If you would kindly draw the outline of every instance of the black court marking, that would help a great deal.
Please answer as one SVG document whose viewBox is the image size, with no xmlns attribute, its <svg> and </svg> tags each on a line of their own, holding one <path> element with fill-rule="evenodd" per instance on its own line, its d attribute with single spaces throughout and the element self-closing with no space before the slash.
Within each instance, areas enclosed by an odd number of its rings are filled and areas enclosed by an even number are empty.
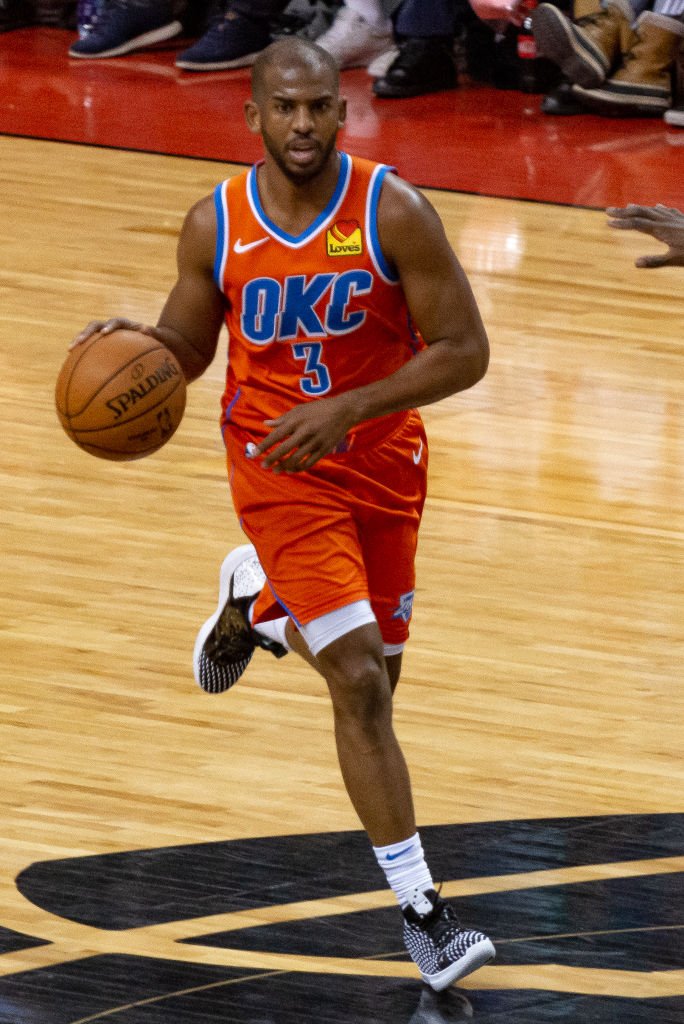
<svg viewBox="0 0 684 1024">
<path fill-rule="evenodd" d="M 22 934 L 10 929 L 0 927 L 0 955 L 49 944 L 46 941 Z"/>
<path fill-rule="evenodd" d="M 270 837 L 172 847 L 111 855 L 65 859 L 34 864 L 17 876 L 17 888 L 27 899 L 39 907 L 70 920 L 110 930 L 125 929 L 268 906 L 381 889 L 385 885 L 384 876 L 376 864 L 365 833 L 358 831 Z M 684 814 L 624 815 L 476 823 L 423 827 L 420 834 L 435 881 L 511 874 L 575 866 L 678 856 L 684 854 Z"/>
<path fill-rule="evenodd" d="M 0 980 L 0 1024 L 249 1024 L 445 1024 L 469 1020 L 482 1024 L 656 1024 L 681 1024 L 684 1019 L 684 997 L 657 998 L 640 1001 L 525 990 L 512 991 L 452 990 L 440 997 L 412 981 L 392 979 L 229 970 L 122 956 L 105 956 Z"/>
<path fill-rule="evenodd" d="M 391 907 L 225 931 L 184 941 L 183 922 L 193 918 L 382 888 L 384 881 L 363 832 L 274 837 L 45 862 L 31 866 L 17 879 L 21 893 L 48 912 L 111 931 L 177 921 L 179 960 L 128 956 L 123 935 L 121 955 L 99 955 L 0 978 L 0 1024 L 279 1024 L 445 1024 L 471 1019 L 483 1024 L 683 1024 L 684 993 L 654 998 L 622 997 L 619 971 L 633 980 L 651 971 L 661 978 L 684 967 L 682 906 L 683 874 L 677 871 L 525 888 L 524 872 L 683 856 L 684 814 L 592 817 L 434 826 L 420 830 L 436 878 L 513 875 L 508 891 L 467 896 L 457 900 L 462 919 L 491 933 L 498 946 L 497 960 L 489 972 L 490 983 L 499 965 L 524 986 L 525 966 L 556 965 L 565 991 L 504 988 L 453 990 L 439 998 L 413 979 L 258 969 L 260 951 L 330 957 L 404 959 L 399 911 Z M 255 966 L 243 969 L 183 962 L 182 951 L 189 945 L 254 951 Z M 611 995 L 591 996 L 573 992 L 573 969 L 581 983 L 587 969 L 609 971 Z M 39 941 L 0 931 L 0 954 Z"/>
<path fill-rule="evenodd" d="M 553 963 L 566 966 L 643 972 L 684 967 L 684 908 L 681 897 L 684 890 L 684 874 L 675 873 L 546 887 L 458 898 L 458 913 L 463 921 L 479 928 L 492 937 L 497 948 L 496 965 Z M 408 960 L 397 924 L 397 909 L 393 907 L 228 931 L 184 940 L 190 944 L 301 955 L 385 958 L 390 950 L 392 957 Z"/>
</svg>

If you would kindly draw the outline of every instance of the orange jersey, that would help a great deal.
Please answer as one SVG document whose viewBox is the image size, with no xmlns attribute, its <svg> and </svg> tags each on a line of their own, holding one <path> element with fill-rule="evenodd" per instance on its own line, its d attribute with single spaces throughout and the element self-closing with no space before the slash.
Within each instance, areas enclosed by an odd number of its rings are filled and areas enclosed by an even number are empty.
<svg viewBox="0 0 684 1024">
<path fill-rule="evenodd" d="M 268 432 L 263 420 L 273 419 L 301 402 L 335 395 L 385 378 L 409 360 L 424 344 L 414 330 L 398 278 L 381 251 L 377 223 L 378 202 L 384 177 L 394 169 L 340 152 L 340 171 L 334 192 L 327 206 L 303 234 L 295 237 L 281 230 L 265 213 L 259 197 L 256 167 L 219 185 L 214 194 L 218 222 L 215 279 L 227 301 L 226 322 L 229 334 L 229 359 L 222 408 L 222 430 L 231 425 L 256 442 Z M 364 431 L 363 423 L 349 434 L 348 443 Z"/>
</svg>

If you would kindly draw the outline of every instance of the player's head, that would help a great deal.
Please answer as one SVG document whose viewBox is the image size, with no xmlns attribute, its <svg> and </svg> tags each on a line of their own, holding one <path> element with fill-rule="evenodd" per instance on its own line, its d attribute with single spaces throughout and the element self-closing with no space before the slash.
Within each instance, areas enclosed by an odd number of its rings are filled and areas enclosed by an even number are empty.
<svg viewBox="0 0 684 1024">
<path fill-rule="evenodd" d="M 347 102 L 339 96 L 339 71 L 333 58 L 318 45 L 297 37 L 291 37 L 274 42 L 258 55 L 252 69 L 252 98 L 245 105 L 246 120 L 251 131 L 262 136 L 267 153 L 291 181 L 304 182 L 316 176 L 326 165 L 335 148 L 337 134 L 345 119 Z"/>
</svg>

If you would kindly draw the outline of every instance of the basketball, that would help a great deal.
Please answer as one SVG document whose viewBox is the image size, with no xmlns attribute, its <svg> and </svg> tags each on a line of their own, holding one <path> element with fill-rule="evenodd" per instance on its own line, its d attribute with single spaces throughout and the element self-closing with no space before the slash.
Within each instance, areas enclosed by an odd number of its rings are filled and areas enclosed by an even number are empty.
<svg viewBox="0 0 684 1024">
<path fill-rule="evenodd" d="M 181 421 L 186 404 L 186 383 L 181 367 L 172 352 L 156 339 L 133 330 L 120 329 L 108 334 L 96 334 L 69 352 L 57 379 L 55 398 L 59 419 L 67 435 L 83 450 L 102 459 L 121 461 L 138 459 L 157 451 L 173 436 Z"/>
</svg>

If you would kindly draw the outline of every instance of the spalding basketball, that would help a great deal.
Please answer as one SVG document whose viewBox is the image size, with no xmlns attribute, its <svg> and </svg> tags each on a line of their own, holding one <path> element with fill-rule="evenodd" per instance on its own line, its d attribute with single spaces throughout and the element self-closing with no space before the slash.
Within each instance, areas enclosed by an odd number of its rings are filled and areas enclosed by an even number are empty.
<svg viewBox="0 0 684 1024">
<path fill-rule="evenodd" d="M 186 401 L 186 385 L 184 375 L 176 358 L 161 342 L 137 331 L 121 329 L 105 335 L 99 333 L 70 350 L 58 376 L 55 397 L 58 416 L 67 435 L 83 450 L 100 458 L 117 461 L 138 459 L 157 451 L 172 437 L 182 418 Z"/>
</svg>

